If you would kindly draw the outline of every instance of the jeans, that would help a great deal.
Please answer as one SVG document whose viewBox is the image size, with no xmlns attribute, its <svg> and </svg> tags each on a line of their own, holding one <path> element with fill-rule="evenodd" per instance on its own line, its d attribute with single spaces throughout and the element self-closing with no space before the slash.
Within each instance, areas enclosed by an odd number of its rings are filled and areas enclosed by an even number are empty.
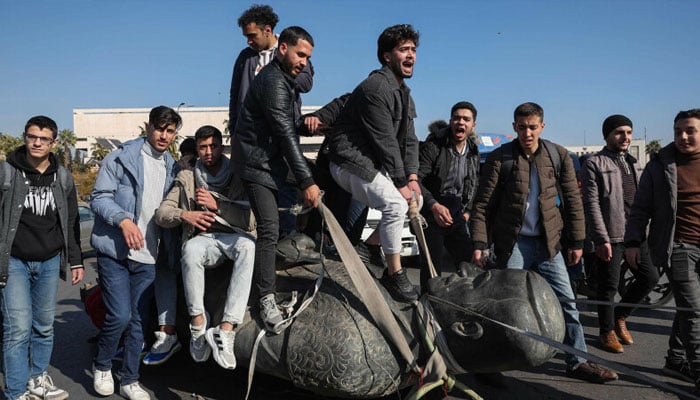
<svg viewBox="0 0 700 400">
<path fill-rule="evenodd" d="M 333 179 L 345 190 L 351 193 L 353 198 L 370 207 L 379 210 L 382 215 L 378 226 L 381 244 L 385 254 L 400 254 L 402 247 L 401 239 L 405 216 L 408 210 L 408 204 L 389 178 L 380 173 L 376 175 L 372 182 L 366 181 L 331 162 L 330 169 Z"/>
<path fill-rule="evenodd" d="M 620 302 L 625 303 L 639 303 L 649 294 L 659 280 L 659 274 L 657 268 L 652 265 L 647 245 L 645 241 L 640 247 L 641 259 L 637 270 L 629 269 L 634 274 L 634 279 L 625 292 Z M 615 242 L 612 246 L 612 258 L 608 263 L 597 258 L 597 286 L 598 300 L 609 302 L 613 302 L 619 287 L 621 269 L 624 253 L 624 244 Z M 633 309 L 629 307 L 616 307 L 613 312 L 613 306 L 598 305 L 598 315 L 600 334 L 606 334 L 614 329 L 614 320 L 618 318 L 626 318 L 632 313 Z"/>
<path fill-rule="evenodd" d="M 234 260 L 234 265 L 226 296 L 222 321 L 237 324 L 242 324 L 250 292 L 252 279 L 255 253 L 255 241 L 250 235 L 237 233 L 203 233 L 190 239 L 184 244 L 181 261 L 186 301 L 189 315 L 194 316 L 204 314 L 205 269 L 214 268 L 229 260 Z"/>
<path fill-rule="evenodd" d="M 13 257 L 9 258 L 7 286 L 0 291 L 0 301 L 3 319 L 3 360 L 5 383 L 5 397 L 14 400 L 25 392 L 30 376 L 35 377 L 45 372 L 49 364 L 53 347 L 54 331 L 53 327 L 61 257 L 57 255 L 45 261 L 24 261 Z"/>
<path fill-rule="evenodd" d="M 274 190 L 254 182 L 244 181 L 244 185 L 257 223 L 257 235 L 253 273 L 253 281 L 257 296 L 260 298 L 269 294 L 275 293 L 276 279 L 276 251 L 279 235 L 279 216 L 277 208 L 277 194 Z"/>
<path fill-rule="evenodd" d="M 299 203 L 299 196 L 295 184 L 283 180 L 274 179 L 278 188 L 278 203 L 280 208 L 289 208 Z M 279 218 L 280 222 L 279 233 L 280 239 L 296 231 L 297 227 L 297 216 L 287 211 L 279 211 Z"/>
<path fill-rule="evenodd" d="M 671 267 L 669 273 L 669 279 L 677 307 L 691 308 L 696 311 L 684 311 L 678 310 L 674 319 L 672 340 L 675 336 L 676 348 L 679 340 L 683 345 L 688 362 L 693 373 L 700 374 L 700 310 L 700 278 L 699 274 L 700 260 L 700 246 L 677 242 L 673 246 L 671 257 Z M 673 345 L 670 340 L 668 344 Z"/>
<path fill-rule="evenodd" d="M 439 227 L 432 216 L 425 218 L 429 221 L 425 233 L 426 243 L 438 276 L 442 273 L 442 262 L 445 249 L 452 257 L 457 268 L 462 261 L 469 261 L 473 251 L 467 222 L 460 213 L 459 215 L 453 215 L 453 224 L 449 227 Z M 420 258 L 420 283 L 421 291 L 427 292 L 427 283 L 430 278 L 429 268 L 425 254 L 421 253 Z"/>
<path fill-rule="evenodd" d="M 557 253 L 553 259 L 549 259 L 547 245 L 544 236 L 530 237 L 520 235 L 514 247 L 512 255 L 504 266 L 509 269 L 521 269 L 534 271 L 540 274 L 551 286 L 556 296 L 574 299 L 574 295 L 570 283 L 566 265 L 561 253 Z M 583 329 L 579 321 L 579 313 L 574 302 L 561 302 L 565 323 L 565 334 L 564 343 L 580 351 L 587 351 Z M 571 370 L 586 360 L 572 354 L 566 353 L 566 363 Z M 498 266 L 503 266 L 502 260 L 497 260 Z"/>
<path fill-rule="evenodd" d="M 177 269 L 171 268 L 167 265 L 156 265 L 155 272 L 154 290 L 158 317 L 158 325 L 162 326 L 167 325 L 174 326 L 176 322 L 177 302 Z"/>
<path fill-rule="evenodd" d="M 123 363 L 119 372 L 122 378 L 121 385 L 127 385 L 137 381 L 139 376 L 140 355 L 144 341 L 142 321 L 147 320 L 150 302 L 148 290 L 154 282 L 155 276 L 155 264 L 143 264 L 129 260 L 117 260 L 98 252 L 97 256 L 98 270 L 103 299 L 106 310 L 105 320 L 98 338 L 97 354 L 94 359 L 95 369 L 102 371 L 112 370 L 112 358 L 116 353 L 119 341 L 123 333 L 125 334 Z"/>
</svg>

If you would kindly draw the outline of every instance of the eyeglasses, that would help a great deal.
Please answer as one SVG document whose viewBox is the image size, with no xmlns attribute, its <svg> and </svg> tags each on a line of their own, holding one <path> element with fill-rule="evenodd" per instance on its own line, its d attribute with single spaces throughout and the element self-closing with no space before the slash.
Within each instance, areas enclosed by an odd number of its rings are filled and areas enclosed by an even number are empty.
<svg viewBox="0 0 700 400">
<path fill-rule="evenodd" d="M 48 145 L 52 143 L 55 139 L 52 137 L 48 137 L 38 136 L 31 134 L 25 133 L 24 136 L 25 140 L 29 143 L 32 143 L 37 141 L 35 140 L 39 140 L 42 145 Z"/>
</svg>

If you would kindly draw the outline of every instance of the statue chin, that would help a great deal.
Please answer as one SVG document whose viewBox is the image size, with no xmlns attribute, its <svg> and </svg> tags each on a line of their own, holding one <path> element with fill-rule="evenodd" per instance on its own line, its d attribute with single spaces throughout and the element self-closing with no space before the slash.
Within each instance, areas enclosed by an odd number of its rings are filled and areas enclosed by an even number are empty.
<svg viewBox="0 0 700 400">
<path fill-rule="evenodd" d="M 520 270 L 497 270 L 481 271 L 468 267 L 461 277 L 436 278 L 429 282 L 429 293 L 479 314 L 509 325 L 559 341 L 564 338 L 564 322 L 560 304 L 548 283 L 537 273 Z M 436 302 L 431 302 L 436 318 L 441 325 L 449 347 L 455 358 L 463 369 L 476 372 L 493 372 L 525 368 L 539 365 L 547 361 L 555 354 L 556 350 L 545 344 L 488 321 L 476 315 Z"/>
</svg>

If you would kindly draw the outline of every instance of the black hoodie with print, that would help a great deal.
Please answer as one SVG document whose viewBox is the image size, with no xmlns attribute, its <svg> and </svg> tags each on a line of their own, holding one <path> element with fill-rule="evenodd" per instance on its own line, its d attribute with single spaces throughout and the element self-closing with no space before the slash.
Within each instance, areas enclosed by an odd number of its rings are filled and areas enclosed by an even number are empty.
<svg viewBox="0 0 700 400">
<path fill-rule="evenodd" d="M 64 246 L 64 241 L 57 208 L 50 185 L 58 178 L 58 163 L 53 153 L 49 154 L 50 165 L 43 174 L 29 164 L 26 153 L 26 146 L 21 146 L 8 155 L 7 162 L 17 170 L 17 178 L 21 176 L 29 182 L 30 188 L 24 203 L 20 220 L 11 250 L 11 256 L 26 261 L 45 261 L 59 254 Z"/>
</svg>

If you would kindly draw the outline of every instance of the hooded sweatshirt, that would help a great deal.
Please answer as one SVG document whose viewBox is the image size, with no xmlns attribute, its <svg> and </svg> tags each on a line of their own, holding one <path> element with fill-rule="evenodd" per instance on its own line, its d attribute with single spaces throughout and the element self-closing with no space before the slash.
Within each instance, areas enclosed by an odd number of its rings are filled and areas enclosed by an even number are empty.
<svg viewBox="0 0 700 400">
<path fill-rule="evenodd" d="M 26 261 L 45 261 L 59 254 L 64 246 L 63 236 L 60 225 L 57 206 L 50 185 L 57 179 L 58 163 L 53 153 L 49 154 L 50 165 L 43 174 L 29 164 L 26 153 L 26 146 L 21 146 L 8 155 L 7 162 L 17 169 L 17 173 L 29 182 L 30 187 L 22 208 L 22 213 L 11 250 L 11 256 Z"/>
</svg>

